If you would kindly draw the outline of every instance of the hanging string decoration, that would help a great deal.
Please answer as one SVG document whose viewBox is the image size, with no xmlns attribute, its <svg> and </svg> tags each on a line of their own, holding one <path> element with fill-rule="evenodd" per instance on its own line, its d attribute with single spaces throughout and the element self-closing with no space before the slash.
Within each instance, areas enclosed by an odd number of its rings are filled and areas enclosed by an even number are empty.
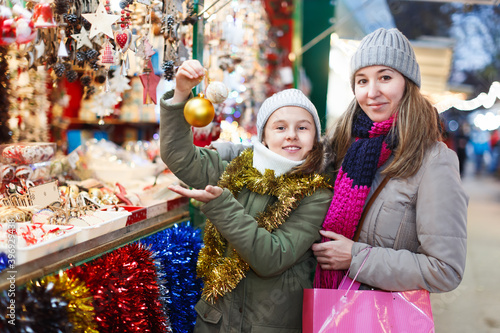
<svg viewBox="0 0 500 333">
<path fill-rule="evenodd" d="M 8 125 L 10 104 L 8 91 L 10 87 L 10 82 L 8 72 L 8 62 L 6 58 L 8 50 L 8 47 L 4 46 L 0 46 L 0 143 L 7 143 L 11 141 L 11 133 L 10 129 Z"/>
<path fill-rule="evenodd" d="M 165 285 L 168 295 L 167 301 L 169 318 L 174 332 L 192 332 L 196 317 L 196 313 L 194 307 L 201 295 L 202 281 L 196 277 L 196 267 L 198 254 L 202 246 L 202 241 L 199 229 L 195 229 L 188 223 L 174 225 L 170 228 L 141 240 L 142 243 L 148 244 L 163 268 Z"/>
<path fill-rule="evenodd" d="M 20 288 L 16 287 L 15 291 L 14 319 L 10 314 L 11 308 L 10 298 L 7 291 L 3 291 L 0 295 L 0 332 L 5 333 L 30 332 L 74 332 L 73 325 L 68 319 L 68 302 L 61 294 L 60 290 L 55 290 L 53 282 L 43 286 L 34 282 L 25 288 Z M 9 321 L 15 319 L 13 323 Z"/>
<path fill-rule="evenodd" d="M 123 247 L 104 255 L 89 263 L 79 266 L 67 271 L 70 277 L 76 277 L 84 281 L 94 297 L 95 318 L 99 325 L 98 332 L 119 332 L 123 333 L 132 332 L 167 332 L 167 324 L 166 315 L 159 300 L 160 293 L 156 280 L 156 273 L 151 252 L 140 244 L 134 243 Z"/>
<path fill-rule="evenodd" d="M 164 71 L 164 76 L 167 81 L 170 81 L 174 79 L 175 73 L 174 61 L 172 60 L 168 60 L 164 62 L 162 66 L 162 70 Z"/>
</svg>

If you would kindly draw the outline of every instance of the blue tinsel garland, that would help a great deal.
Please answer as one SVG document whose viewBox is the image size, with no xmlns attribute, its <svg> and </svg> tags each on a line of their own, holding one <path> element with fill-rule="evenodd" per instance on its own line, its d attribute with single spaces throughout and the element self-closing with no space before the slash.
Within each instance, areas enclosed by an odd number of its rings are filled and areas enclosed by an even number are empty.
<svg viewBox="0 0 500 333">
<path fill-rule="evenodd" d="M 0 254 L 0 272 L 7 268 L 8 262 L 8 257 L 6 253 L 2 252 Z"/>
<path fill-rule="evenodd" d="M 198 254 L 202 246 L 203 242 L 201 236 L 201 231 L 193 228 L 189 223 L 177 224 L 161 232 L 152 235 L 140 241 L 150 246 L 150 250 L 155 254 L 155 260 L 159 261 L 159 266 L 162 272 L 158 272 L 159 280 L 167 307 L 168 314 L 170 319 L 172 330 L 177 333 L 184 332 L 192 332 L 196 318 L 196 314 L 194 307 L 201 295 L 202 281 L 196 277 L 196 266 Z"/>
</svg>

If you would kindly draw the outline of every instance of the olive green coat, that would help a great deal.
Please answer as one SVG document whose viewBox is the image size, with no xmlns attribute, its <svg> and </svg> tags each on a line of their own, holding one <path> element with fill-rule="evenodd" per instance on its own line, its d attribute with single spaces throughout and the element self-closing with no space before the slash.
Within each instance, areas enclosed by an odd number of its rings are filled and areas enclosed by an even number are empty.
<svg viewBox="0 0 500 333">
<path fill-rule="evenodd" d="M 194 332 L 300 332 L 302 324 L 302 297 L 304 288 L 312 288 L 312 277 L 317 263 L 310 249 L 313 243 L 320 240 L 319 232 L 332 197 L 331 191 L 322 189 L 318 190 L 312 195 L 303 199 L 297 209 L 292 212 L 286 222 L 271 233 L 257 226 L 255 219 L 256 214 L 263 211 L 277 199 L 271 196 L 260 195 L 243 188 L 236 200 L 226 188 L 221 196 L 202 206 L 202 211 L 217 228 L 230 244 L 251 267 L 246 276 L 233 291 L 220 298 L 213 305 L 201 299 L 195 307 L 198 315 Z M 216 185 L 228 162 L 223 162 L 216 151 L 193 146 L 191 127 L 183 117 L 183 104 L 169 105 L 165 100 L 171 96 L 168 92 L 161 100 L 161 157 L 173 173 L 181 180 L 191 187 L 202 189 L 209 184 Z"/>
</svg>

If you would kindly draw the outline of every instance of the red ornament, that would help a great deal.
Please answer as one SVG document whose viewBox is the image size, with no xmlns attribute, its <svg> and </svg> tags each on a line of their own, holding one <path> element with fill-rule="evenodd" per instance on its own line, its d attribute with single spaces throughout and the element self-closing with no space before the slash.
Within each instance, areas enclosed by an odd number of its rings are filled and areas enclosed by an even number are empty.
<svg viewBox="0 0 500 333">
<path fill-rule="evenodd" d="M 141 74 L 139 77 L 144 87 L 143 94 L 143 104 L 148 104 L 148 96 L 154 104 L 157 104 L 156 88 L 161 78 L 154 74 L 154 70 L 150 59 L 148 65 L 149 71 L 145 74 Z"/>
<path fill-rule="evenodd" d="M 122 31 L 120 32 L 115 32 L 114 37 L 116 44 L 120 47 L 122 52 L 125 52 L 128 48 L 130 44 L 132 38 L 132 34 L 130 30 L 126 29 L 122 29 Z"/>
<path fill-rule="evenodd" d="M 56 27 L 57 25 L 54 19 L 51 4 L 49 3 L 39 3 L 35 5 L 33 14 L 32 19 L 36 28 L 45 28 Z"/>
</svg>

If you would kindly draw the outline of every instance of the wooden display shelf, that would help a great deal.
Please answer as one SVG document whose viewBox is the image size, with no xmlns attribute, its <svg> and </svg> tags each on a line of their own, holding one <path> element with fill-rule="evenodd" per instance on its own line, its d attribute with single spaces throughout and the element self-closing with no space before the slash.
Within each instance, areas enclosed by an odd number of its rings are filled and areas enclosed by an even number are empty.
<svg viewBox="0 0 500 333">
<path fill-rule="evenodd" d="M 70 123 L 68 124 L 83 125 L 97 125 L 101 126 L 110 125 L 116 125 L 139 126 L 158 126 L 159 124 L 158 122 L 138 121 L 122 121 L 124 120 L 109 118 L 111 119 L 105 118 L 104 121 L 104 125 L 99 125 L 99 120 L 82 120 L 78 118 L 71 118 L 65 117 L 64 120 L 68 122 Z"/>
<path fill-rule="evenodd" d="M 181 206 L 154 217 L 129 225 L 125 227 L 101 236 L 73 246 L 18 266 L 13 270 L 6 268 L 0 275 L 0 291 L 9 289 L 10 283 L 7 279 L 15 275 L 15 285 L 21 286 L 30 281 L 56 272 L 80 265 L 115 249 L 165 229 L 174 224 L 189 220 L 189 212 L 187 206 Z"/>
</svg>

